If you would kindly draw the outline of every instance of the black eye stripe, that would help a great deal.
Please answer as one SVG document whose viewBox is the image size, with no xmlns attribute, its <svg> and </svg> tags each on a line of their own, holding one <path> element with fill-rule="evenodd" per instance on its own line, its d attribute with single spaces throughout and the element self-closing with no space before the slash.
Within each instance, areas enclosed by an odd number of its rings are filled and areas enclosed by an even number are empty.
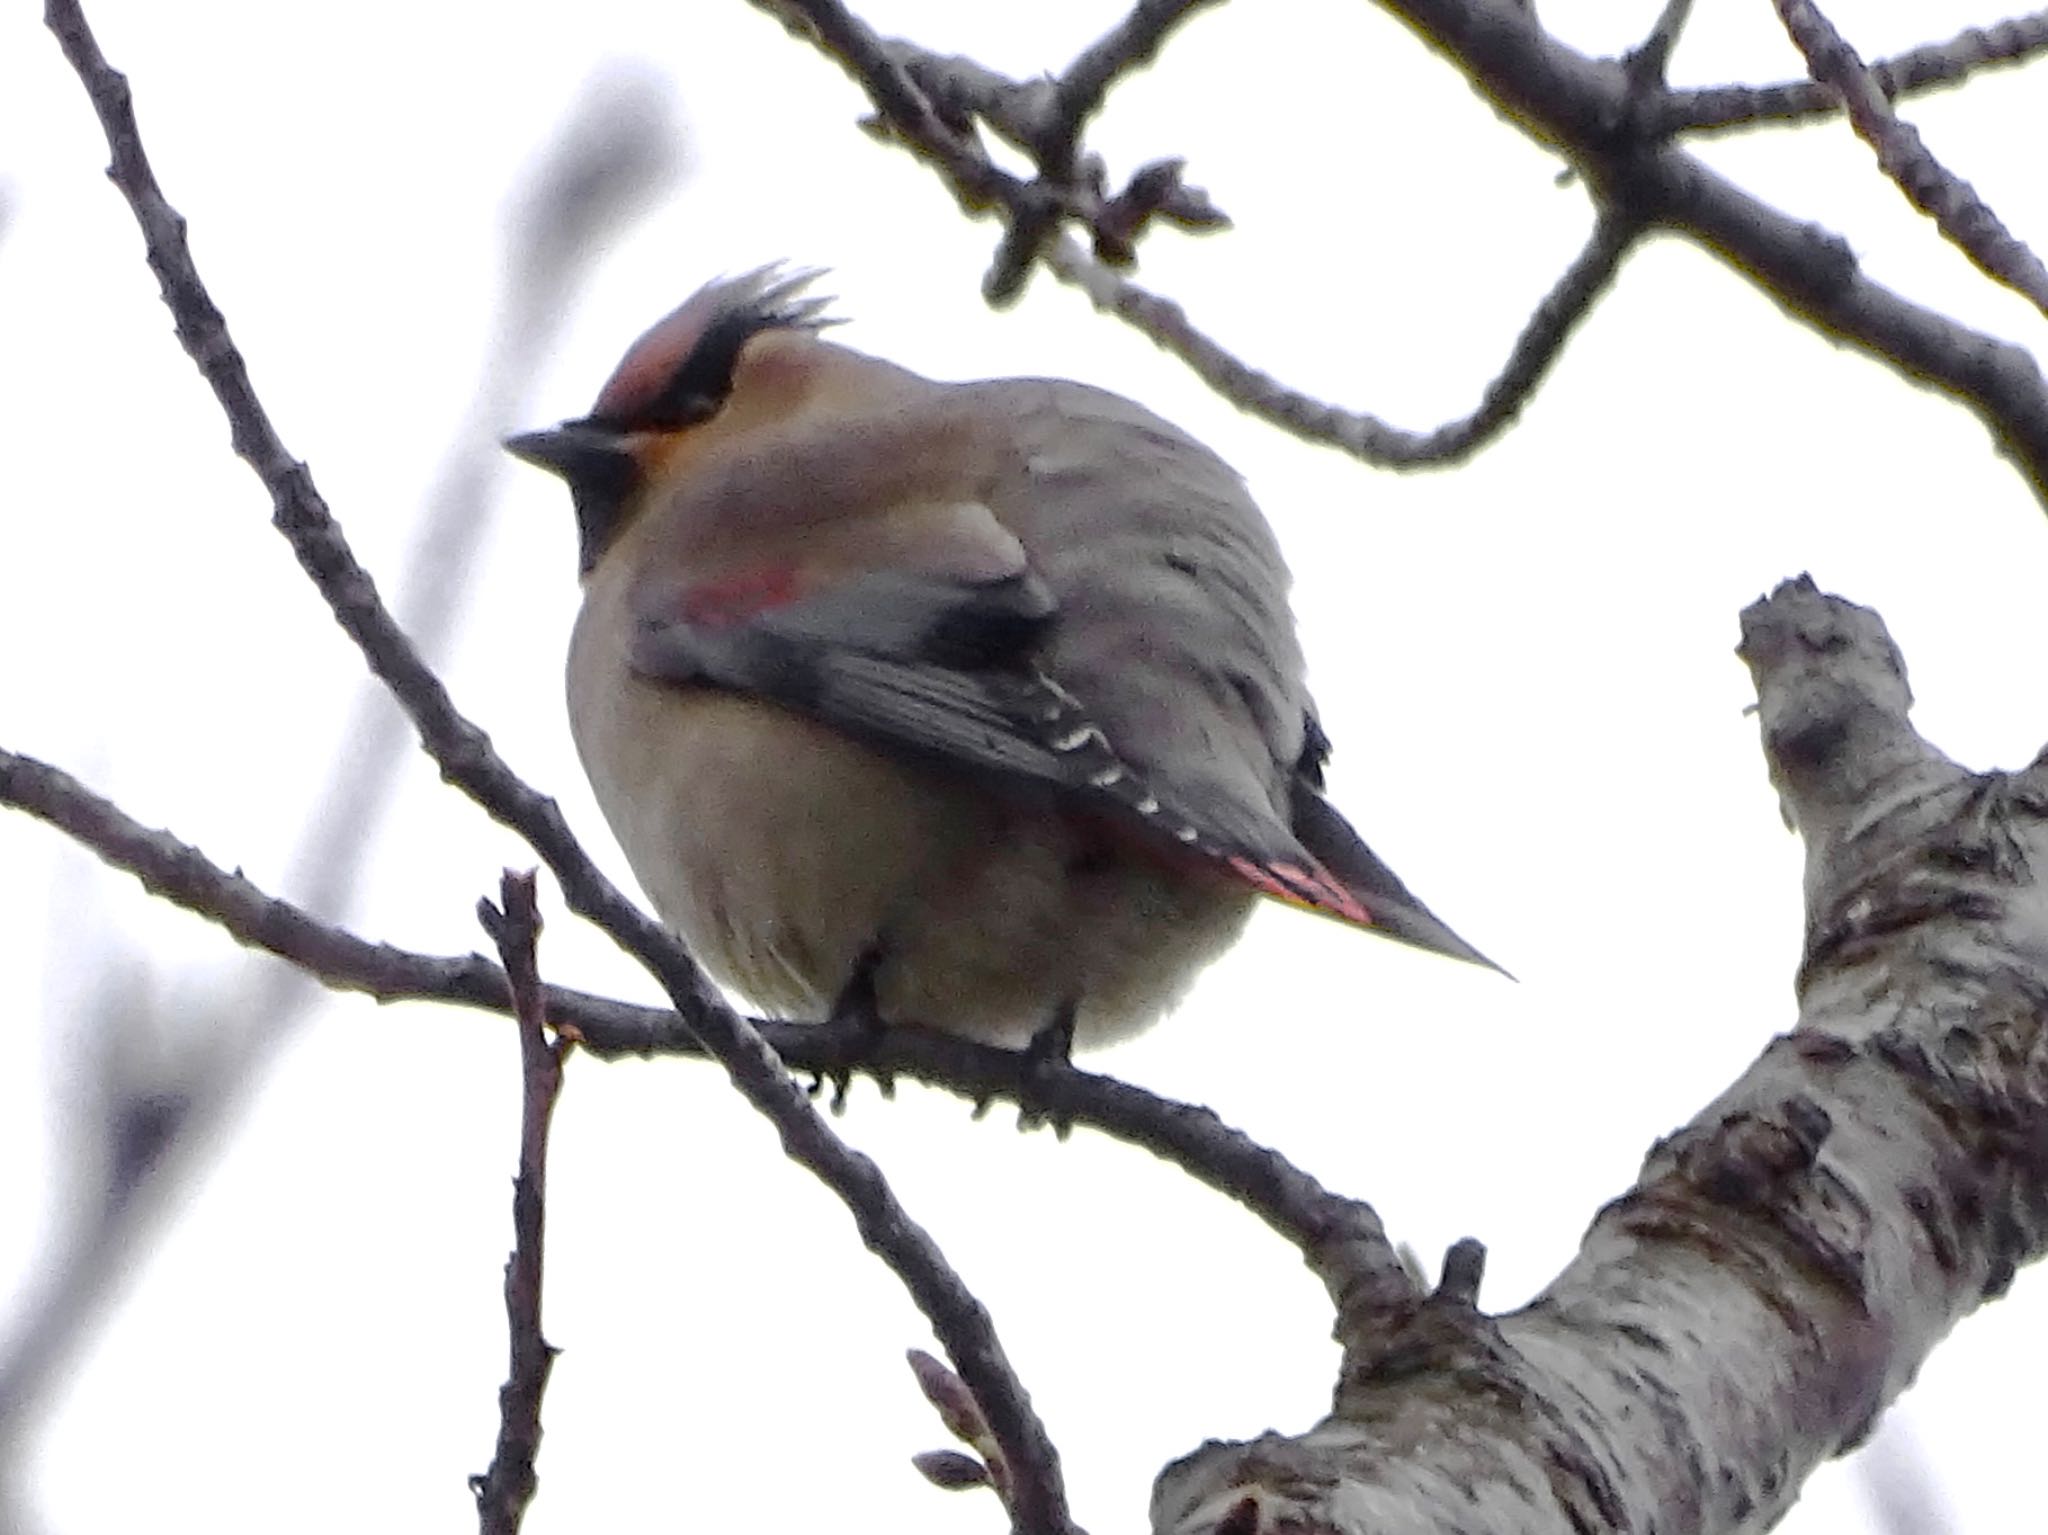
<svg viewBox="0 0 2048 1535">
<path fill-rule="evenodd" d="M 715 318 L 663 388 L 639 413 L 635 426 L 675 429 L 708 418 L 731 393 L 739 354 L 746 341 L 762 331 L 776 327 L 782 320 L 781 314 L 754 310 L 730 310 Z"/>
<path fill-rule="evenodd" d="M 624 412 L 593 412 L 588 420 L 619 431 L 674 430 L 700 422 L 715 414 L 731 393 L 740 352 L 747 341 L 757 334 L 774 329 L 816 329 L 824 322 L 816 317 L 817 301 L 806 300 L 796 304 L 774 303 L 728 309 L 714 317 L 672 375 L 654 396 Z"/>
</svg>

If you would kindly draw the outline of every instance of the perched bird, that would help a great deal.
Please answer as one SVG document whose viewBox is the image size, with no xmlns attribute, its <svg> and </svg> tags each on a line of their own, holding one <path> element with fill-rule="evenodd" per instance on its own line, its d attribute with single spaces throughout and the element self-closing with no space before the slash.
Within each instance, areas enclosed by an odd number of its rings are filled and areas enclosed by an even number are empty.
<svg viewBox="0 0 2048 1535">
<path fill-rule="evenodd" d="M 584 598 L 567 659 L 570 726 L 599 803 L 654 907 L 716 977 L 773 1014 L 817 1018 L 855 1005 L 881 1023 L 913 1022 L 994 1044 L 1107 1043 L 1152 1022 L 1240 932 L 1257 897 L 1270 896 L 1459 959 L 1487 962 L 1405 890 L 1322 794 L 1328 748 L 1307 696 L 1280 551 L 1239 476 L 1211 452 L 1140 405 L 1083 384 L 1033 378 L 945 384 L 822 339 L 824 301 L 803 293 L 814 276 L 769 269 L 707 286 L 634 344 L 584 417 L 507 441 L 508 450 L 565 478 L 575 500 Z"/>
</svg>

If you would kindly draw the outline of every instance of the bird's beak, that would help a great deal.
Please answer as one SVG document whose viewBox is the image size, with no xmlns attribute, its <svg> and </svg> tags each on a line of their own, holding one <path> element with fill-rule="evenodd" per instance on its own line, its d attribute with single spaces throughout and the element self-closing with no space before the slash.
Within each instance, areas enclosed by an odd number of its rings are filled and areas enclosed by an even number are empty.
<svg viewBox="0 0 2048 1535">
<path fill-rule="evenodd" d="M 623 434 L 585 420 L 572 420 L 549 429 L 516 435 L 503 440 L 505 449 L 522 460 L 552 472 L 573 485 L 610 483 L 633 471 L 634 455 Z"/>
</svg>

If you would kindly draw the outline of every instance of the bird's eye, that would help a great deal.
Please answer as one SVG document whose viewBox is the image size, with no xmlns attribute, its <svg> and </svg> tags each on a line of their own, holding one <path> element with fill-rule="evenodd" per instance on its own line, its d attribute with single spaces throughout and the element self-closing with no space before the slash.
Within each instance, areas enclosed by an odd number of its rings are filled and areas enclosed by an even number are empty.
<svg viewBox="0 0 2048 1535">
<path fill-rule="evenodd" d="M 739 358 L 747 341 L 760 332 L 776 329 L 814 331 L 832 322 L 822 314 L 827 300 L 803 296 L 801 291 L 817 274 L 806 272 L 786 275 L 776 268 L 766 268 L 736 279 L 708 286 L 644 334 L 630 349 L 601 391 L 588 420 L 615 432 L 672 431 L 689 427 L 715 416 L 732 394 Z"/>
<path fill-rule="evenodd" d="M 731 394 L 740 351 L 749 338 L 773 324 L 769 316 L 743 311 L 728 311 L 713 319 L 659 390 L 632 412 L 631 427 L 672 430 L 696 424 L 715 414 Z"/>
</svg>

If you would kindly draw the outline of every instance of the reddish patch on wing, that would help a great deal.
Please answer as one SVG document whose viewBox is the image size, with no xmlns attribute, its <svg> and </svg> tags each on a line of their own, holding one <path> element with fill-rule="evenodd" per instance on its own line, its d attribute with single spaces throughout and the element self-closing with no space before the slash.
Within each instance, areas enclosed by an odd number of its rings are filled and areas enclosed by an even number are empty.
<svg viewBox="0 0 2048 1535">
<path fill-rule="evenodd" d="M 743 624 L 762 613 L 789 604 L 803 593 L 796 565 L 792 561 L 778 564 L 751 568 L 692 585 L 684 590 L 678 603 L 682 620 L 694 628 L 723 629 Z"/>
<path fill-rule="evenodd" d="M 1118 848 L 1192 873 L 1205 870 L 1215 876 L 1247 884 L 1259 894 L 1367 929 L 1376 926 L 1372 913 L 1351 890 L 1317 860 L 1304 854 L 1306 862 L 1261 862 L 1241 854 L 1234 854 L 1201 837 L 1192 843 L 1158 834 L 1158 827 L 1123 817 L 1092 810 L 1069 813 L 1072 823 L 1098 842 L 1105 852 Z"/>
<path fill-rule="evenodd" d="M 1359 926 L 1372 927 L 1374 919 L 1362 903 L 1313 857 L 1301 864 L 1279 862 L 1262 864 L 1238 855 L 1228 855 L 1223 861 L 1241 878 L 1263 894 L 1296 906 L 1326 914 Z"/>
</svg>

